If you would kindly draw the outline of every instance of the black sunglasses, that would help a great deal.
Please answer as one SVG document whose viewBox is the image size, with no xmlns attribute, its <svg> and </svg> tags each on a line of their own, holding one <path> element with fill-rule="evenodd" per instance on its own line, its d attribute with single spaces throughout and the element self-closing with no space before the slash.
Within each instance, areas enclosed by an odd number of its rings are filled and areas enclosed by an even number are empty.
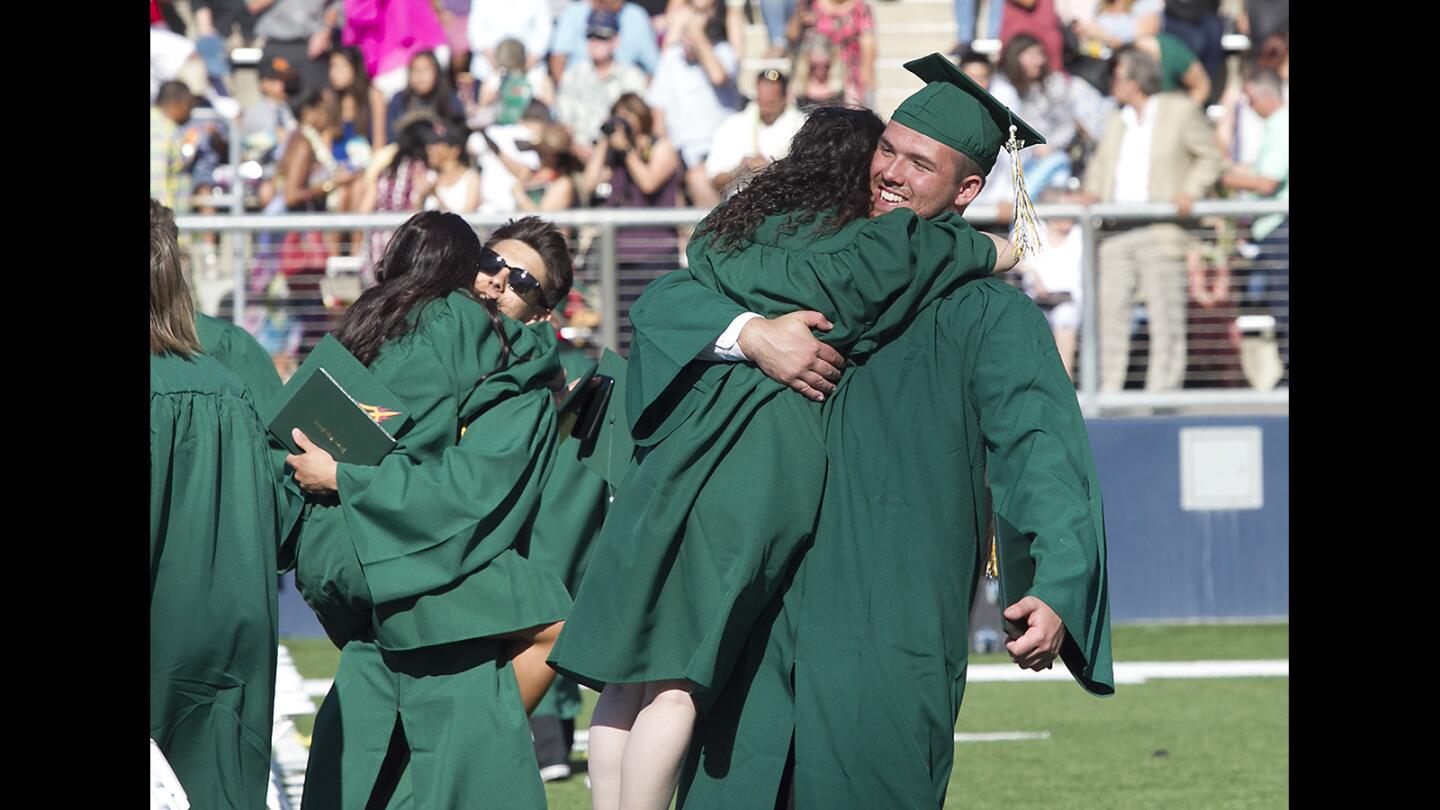
<svg viewBox="0 0 1440 810">
<path fill-rule="evenodd" d="M 544 309 L 550 308 L 542 290 L 539 280 L 523 268 L 510 265 L 498 254 L 489 248 L 483 248 L 478 267 L 486 275 L 493 276 L 502 269 L 508 268 L 507 284 L 520 297 L 534 306 Z"/>
</svg>

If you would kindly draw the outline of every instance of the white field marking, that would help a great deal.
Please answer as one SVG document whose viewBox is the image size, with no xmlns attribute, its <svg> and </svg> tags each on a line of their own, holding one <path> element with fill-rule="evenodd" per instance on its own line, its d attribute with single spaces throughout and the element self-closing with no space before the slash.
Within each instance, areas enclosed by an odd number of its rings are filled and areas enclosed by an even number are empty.
<svg viewBox="0 0 1440 810">
<path fill-rule="evenodd" d="M 333 679 L 325 678 L 320 679 L 304 679 L 304 687 L 307 694 L 313 697 L 323 697 L 327 695 L 333 683 Z"/>
<path fill-rule="evenodd" d="M 303 678 L 294 664 L 290 653 L 283 644 L 279 644 L 277 650 L 277 667 L 275 687 L 275 701 L 274 712 L 276 719 L 314 714 L 318 710 L 304 686 Z"/>
<path fill-rule="evenodd" d="M 1159 619 L 1128 620 L 1122 623 L 1113 623 L 1112 626 L 1137 627 L 1148 627 L 1153 628 L 1164 627 L 1204 625 L 1289 625 L 1289 616 L 1251 616 L 1249 617 L 1198 617 Z"/>
<path fill-rule="evenodd" d="M 954 733 L 954 742 L 983 742 L 1037 740 L 1049 739 L 1051 735 L 1048 731 L 1033 732 L 1021 731 L 1004 731 L 1000 732 L 974 733 Z M 574 734 L 574 751 L 579 752 L 588 750 L 588 729 L 577 729 Z"/>
<path fill-rule="evenodd" d="M 1289 677 L 1289 659 L 1273 660 L 1225 660 L 1150 662 L 1120 662 L 1113 664 L 1116 684 L 1139 684 L 1151 679 L 1193 679 L 1255 677 Z M 1023 682 L 1072 680 L 1070 673 L 1060 664 L 1051 669 L 1040 672 L 1024 670 L 1013 664 L 985 664 L 968 667 L 967 682 Z"/>
<path fill-rule="evenodd" d="M 1041 740 L 1050 738 L 1050 732 L 1046 731 L 1035 732 L 1015 731 L 1006 731 L 1002 732 L 974 733 L 954 733 L 954 739 L 955 743 L 968 742 L 985 742 L 1031 740 Z"/>
</svg>

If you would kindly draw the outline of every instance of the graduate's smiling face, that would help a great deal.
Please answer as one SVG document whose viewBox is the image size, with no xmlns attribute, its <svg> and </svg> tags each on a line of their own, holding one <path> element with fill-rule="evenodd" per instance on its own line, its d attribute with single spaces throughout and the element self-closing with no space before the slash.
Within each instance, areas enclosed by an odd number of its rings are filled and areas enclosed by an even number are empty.
<svg viewBox="0 0 1440 810">
<path fill-rule="evenodd" d="M 980 191 L 984 178 L 974 175 L 959 177 L 959 162 L 960 154 L 950 147 L 892 120 L 883 132 L 872 158 L 871 170 L 872 218 L 900 208 L 910 208 L 923 217 L 930 218 L 953 208 L 962 208 L 969 204 Z"/>
<path fill-rule="evenodd" d="M 545 319 L 551 310 L 545 306 L 544 289 L 548 282 L 548 272 L 539 253 L 526 242 L 514 239 L 504 239 L 488 247 L 504 264 L 490 263 L 489 257 L 482 257 L 482 271 L 476 275 L 475 292 L 483 299 L 493 300 L 501 313 L 526 324 Z M 528 275 L 533 282 L 523 277 Z"/>
</svg>

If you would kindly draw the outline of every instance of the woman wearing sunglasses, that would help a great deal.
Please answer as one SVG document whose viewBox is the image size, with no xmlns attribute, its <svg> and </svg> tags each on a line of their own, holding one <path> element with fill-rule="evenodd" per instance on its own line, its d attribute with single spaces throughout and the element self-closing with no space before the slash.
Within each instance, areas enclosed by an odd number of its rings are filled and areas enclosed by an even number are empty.
<svg viewBox="0 0 1440 810">
<path fill-rule="evenodd" d="M 351 306 L 336 337 L 406 404 L 415 421 L 396 435 L 398 446 L 377 467 L 338 463 L 296 431 L 303 453 L 286 458 L 310 498 L 296 553 L 296 584 L 342 653 L 335 681 L 317 716 L 306 783 L 305 806 L 356 808 L 408 799 L 421 808 L 493 806 L 542 809 L 546 803 L 525 718 L 554 677 L 543 660 L 571 602 L 562 581 L 523 557 L 555 442 L 556 416 L 549 396 L 560 372 L 554 332 L 540 321 L 569 288 L 572 264 L 563 237 L 549 225 L 531 217 L 496 229 L 485 246 L 458 215 L 431 211 L 415 215 L 394 233 L 377 268 L 378 283 Z"/>
</svg>

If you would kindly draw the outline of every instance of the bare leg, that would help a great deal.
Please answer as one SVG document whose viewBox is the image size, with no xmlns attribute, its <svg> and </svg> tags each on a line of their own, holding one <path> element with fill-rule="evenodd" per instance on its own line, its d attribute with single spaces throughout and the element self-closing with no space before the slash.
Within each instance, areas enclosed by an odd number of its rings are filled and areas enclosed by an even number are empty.
<svg viewBox="0 0 1440 810">
<path fill-rule="evenodd" d="M 1073 382 L 1074 378 L 1074 364 L 1078 342 L 1077 330 L 1070 328 L 1056 328 L 1053 333 L 1054 338 L 1057 345 L 1057 349 L 1067 374 Z"/>
<path fill-rule="evenodd" d="M 691 685 L 685 681 L 663 681 L 646 685 L 644 705 L 636 716 L 626 745 L 622 773 L 621 809 L 626 810 L 667 810 L 675 791 L 681 766 L 693 732 L 697 711 L 690 694 Z"/>
<path fill-rule="evenodd" d="M 588 744 L 588 772 L 591 782 L 592 810 L 619 810 L 620 805 L 622 764 L 629 735 L 645 694 L 645 684 L 610 684 L 603 689 L 592 716 Z"/>
<path fill-rule="evenodd" d="M 500 637 L 515 640 L 511 647 L 511 657 L 525 710 L 529 714 L 538 705 L 554 680 L 555 672 L 546 662 L 564 622 L 557 622 L 550 625 L 539 626 Z"/>
</svg>

